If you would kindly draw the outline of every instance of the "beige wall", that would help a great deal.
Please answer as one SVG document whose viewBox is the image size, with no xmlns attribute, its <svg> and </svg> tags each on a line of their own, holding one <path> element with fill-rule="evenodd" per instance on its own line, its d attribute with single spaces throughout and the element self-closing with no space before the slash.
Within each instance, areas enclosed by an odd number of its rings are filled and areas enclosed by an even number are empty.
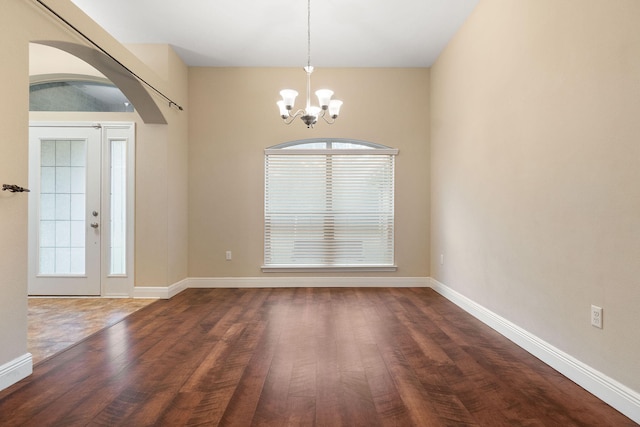
<svg viewBox="0 0 640 427">
<path fill-rule="evenodd" d="M 13 20 L 26 20 L 29 12 L 15 1 L 3 3 L 0 15 L 0 60 L 4 64 L 0 68 L 0 81 L 5 102 L 0 103 L 0 177 L 0 183 L 15 184 L 26 187 L 28 180 L 27 170 L 28 74 L 28 38 L 27 29 L 23 26 L 16 26 Z M 0 289 L 2 293 L 0 299 L 0 366 L 25 354 L 27 350 L 27 296 L 26 289 L 27 261 L 27 194 L 0 192 Z M 6 64 L 13 64 L 9 68 Z"/>
<path fill-rule="evenodd" d="M 141 60 L 165 79 L 168 88 L 164 91 L 185 110 L 180 112 L 177 108 L 165 108 L 163 112 L 170 125 L 144 125 L 146 135 L 140 138 L 137 147 L 136 172 L 136 286 L 169 286 L 187 277 L 188 243 L 188 220 L 187 211 L 188 189 L 187 157 L 188 153 L 188 69 L 169 45 L 126 45 L 128 49 L 136 54 Z M 157 96 L 157 103 L 166 107 L 169 103 Z"/>
<path fill-rule="evenodd" d="M 264 148 L 288 141 L 310 138 L 339 137 L 371 141 L 400 149 L 396 165 L 396 259 L 398 271 L 388 275 L 404 277 L 427 277 L 429 273 L 429 185 L 429 70 L 423 69 L 317 69 L 312 76 L 312 90 L 329 86 L 345 103 L 338 122 L 332 126 L 320 123 L 313 129 L 307 129 L 299 119 L 288 127 L 282 123 L 275 104 L 280 90 L 289 87 L 297 89 L 300 94 L 298 105 L 304 104 L 305 74 L 302 69 L 192 68 L 189 72 L 189 190 L 189 276 L 194 277 L 256 277 L 262 275 L 260 268 L 263 262 Z M 233 251 L 233 261 L 225 261 L 225 250 Z"/>
<path fill-rule="evenodd" d="M 172 108 L 157 98 L 168 125 L 148 125 L 139 133 L 137 151 L 136 285 L 167 286 L 186 277 L 187 218 L 186 214 L 187 172 L 187 114 Z M 0 16 L 0 78 L 4 100 L 11 100 L 0 104 L 0 182 L 27 186 L 28 96 L 29 72 L 29 42 L 39 40 L 59 40 L 82 44 L 82 40 L 53 18 L 36 3 L 19 0 L 3 0 Z M 0 193 L 0 287 L 2 295 L 0 299 L 0 366 L 10 362 L 26 353 L 27 308 L 27 195 Z M 83 14 L 69 0 L 47 0 L 49 5 L 129 67 L 182 105 L 187 103 L 187 70 L 174 53 L 166 52 L 168 69 L 165 73 L 172 78 L 165 81 Z"/>
<path fill-rule="evenodd" d="M 431 276 L 594 368 L 640 392 L 640 335 L 636 329 L 640 322 L 640 144 L 638 138 L 640 134 L 640 2 L 633 0 L 602 1 L 598 0 L 483 0 L 432 68 L 432 217 Z M 590 304 L 604 307 L 604 330 L 590 326 Z M 444 265 L 440 265 L 439 254 L 444 254 Z"/>
</svg>

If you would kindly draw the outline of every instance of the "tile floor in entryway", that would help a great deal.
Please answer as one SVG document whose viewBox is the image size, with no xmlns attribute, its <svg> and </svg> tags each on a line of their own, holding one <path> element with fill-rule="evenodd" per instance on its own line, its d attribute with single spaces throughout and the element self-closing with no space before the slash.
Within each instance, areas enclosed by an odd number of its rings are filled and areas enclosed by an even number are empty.
<svg viewBox="0 0 640 427">
<path fill-rule="evenodd" d="M 56 354 L 98 331 L 120 321 L 130 314 L 155 301 L 154 299 L 110 298 L 104 298 L 28 297 L 28 350 L 32 355 L 34 364 Z"/>
</svg>

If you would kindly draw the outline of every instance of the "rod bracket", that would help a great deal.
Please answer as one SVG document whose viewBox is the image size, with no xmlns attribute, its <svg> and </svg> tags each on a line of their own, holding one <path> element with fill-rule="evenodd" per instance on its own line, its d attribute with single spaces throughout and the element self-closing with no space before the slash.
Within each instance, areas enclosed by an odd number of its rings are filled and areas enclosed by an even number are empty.
<svg viewBox="0 0 640 427">
<path fill-rule="evenodd" d="M 30 190 L 19 186 L 14 184 L 3 184 L 2 187 L 2 191 L 9 191 L 13 193 L 20 192 L 30 192 Z"/>
</svg>

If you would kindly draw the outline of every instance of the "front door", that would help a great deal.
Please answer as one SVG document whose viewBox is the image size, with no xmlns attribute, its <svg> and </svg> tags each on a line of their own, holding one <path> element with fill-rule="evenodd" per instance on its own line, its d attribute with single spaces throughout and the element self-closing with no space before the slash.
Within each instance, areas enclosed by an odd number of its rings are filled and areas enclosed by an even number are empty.
<svg viewBox="0 0 640 427">
<path fill-rule="evenodd" d="M 131 162 L 127 159 L 133 140 L 132 133 L 133 125 L 111 127 L 111 134 L 105 126 L 88 124 L 71 126 L 31 124 L 30 128 L 29 155 L 30 168 L 29 179 L 31 192 L 29 202 L 29 295 L 75 295 L 98 296 L 112 293 L 106 285 L 113 281 L 120 297 L 131 293 L 127 284 L 131 275 L 130 238 L 131 228 L 129 212 L 133 207 L 129 197 L 131 174 L 127 167 Z"/>
</svg>

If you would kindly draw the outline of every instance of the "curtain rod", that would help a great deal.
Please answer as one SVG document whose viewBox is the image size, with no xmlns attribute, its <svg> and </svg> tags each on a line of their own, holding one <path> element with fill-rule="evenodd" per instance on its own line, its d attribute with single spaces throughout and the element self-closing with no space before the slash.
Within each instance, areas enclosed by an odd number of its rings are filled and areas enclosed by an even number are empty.
<svg viewBox="0 0 640 427">
<path fill-rule="evenodd" d="M 130 74 L 168 101 L 170 107 L 174 106 L 182 112 L 184 108 L 172 100 L 163 93 L 118 60 L 105 49 L 99 45 L 81 31 L 67 20 L 55 11 L 41 0 L 34 0 L 65 24 L 81 36 L 96 48 L 123 68 Z"/>
</svg>

